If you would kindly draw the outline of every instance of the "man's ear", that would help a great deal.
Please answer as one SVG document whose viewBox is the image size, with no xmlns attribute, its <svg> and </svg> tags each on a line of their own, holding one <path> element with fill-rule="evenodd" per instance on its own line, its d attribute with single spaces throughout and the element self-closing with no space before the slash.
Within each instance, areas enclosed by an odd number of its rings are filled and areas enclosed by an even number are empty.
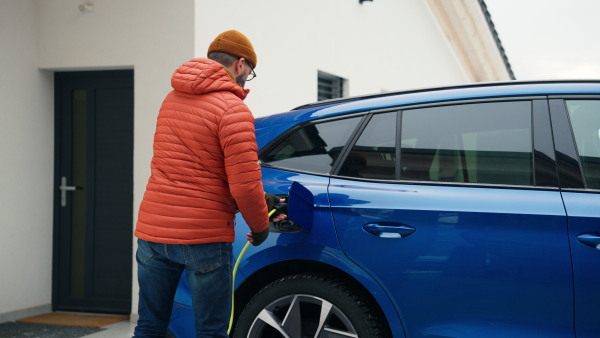
<svg viewBox="0 0 600 338">
<path fill-rule="evenodd" d="M 245 59 L 246 58 L 242 58 L 238 59 L 234 65 L 235 65 L 235 67 L 236 75 L 241 74 L 243 70 Z"/>
</svg>

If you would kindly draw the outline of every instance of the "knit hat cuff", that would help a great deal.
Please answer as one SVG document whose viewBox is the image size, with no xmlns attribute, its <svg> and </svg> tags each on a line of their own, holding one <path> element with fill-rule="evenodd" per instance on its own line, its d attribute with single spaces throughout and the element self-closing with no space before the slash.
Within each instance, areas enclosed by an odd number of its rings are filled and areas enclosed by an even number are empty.
<svg viewBox="0 0 600 338">
<path fill-rule="evenodd" d="M 208 55 L 212 52 L 223 52 L 238 57 L 243 57 L 250 63 L 253 68 L 256 68 L 257 62 L 257 57 L 253 47 L 249 39 L 241 33 L 235 30 L 231 30 L 220 34 L 210 45 L 208 51 Z"/>
</svg>

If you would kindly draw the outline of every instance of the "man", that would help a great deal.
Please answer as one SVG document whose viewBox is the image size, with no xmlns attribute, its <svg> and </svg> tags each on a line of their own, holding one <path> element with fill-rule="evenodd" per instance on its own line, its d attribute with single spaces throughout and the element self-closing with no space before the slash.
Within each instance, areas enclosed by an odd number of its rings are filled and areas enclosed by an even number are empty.
<svg viewBox="0 0 600 338">
<path fill-rule="evenodd" d="M 137 252 L 139 293 L 139 317 L 134 337 L 164 337 L 170 319 L 174 296 L 182 271 L 186 272 L 194 307 L 196 333 L 198 337 L 226 337 L 231 308 L 232 246 L 234 239 L 234 213 L 239 210 L 250 228 L 248 239 L 255 245 L 261 244 L 268 235 L 268 209 L 276 202 L 273 195 L 267 195 L 268 205 L 265 199 L 257 157 L 257 148 L 252 114 L 243 101 L 250 90 L 244 89 L 245 82 L 253 77 L 258 58 L 249 39 L 238 31 L 231 30 L 218 35 L 208 48 L 208 58 L 198 58 L 185 63 L 174 72 L 171 81 L 173 89 L 166 97 L 159 112 L 154 140 L 154 154 L 151 165 L 151 174 L 140 208 L 135 233 L 138 238 Z"/>
</svg>

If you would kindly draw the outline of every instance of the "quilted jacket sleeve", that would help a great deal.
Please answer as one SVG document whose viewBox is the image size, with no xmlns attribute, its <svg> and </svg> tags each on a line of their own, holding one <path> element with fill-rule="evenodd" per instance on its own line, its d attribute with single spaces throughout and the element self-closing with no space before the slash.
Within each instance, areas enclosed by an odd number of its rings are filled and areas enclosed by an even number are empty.
<svg viewBox="0 0 600 338">
<path fill-rule="evenodd" d="M 268 226 L 268 214 L 263 187 L 261 180 L 261 169 L 258 163 L 257 146 L 254 125 L 254 118 L 246 105 L 238 99 L 236 103 L 222 117 L 219 128 L 219 137 L 224 156 L 224 162 L 230 191 L 245 221 L 254 232 L 260 232 L 266 230 Z"/>
</svg>

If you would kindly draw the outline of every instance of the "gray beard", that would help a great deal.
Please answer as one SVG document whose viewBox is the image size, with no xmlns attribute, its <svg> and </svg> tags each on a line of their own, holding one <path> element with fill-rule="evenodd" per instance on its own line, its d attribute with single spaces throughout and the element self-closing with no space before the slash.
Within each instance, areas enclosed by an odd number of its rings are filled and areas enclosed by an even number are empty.
<svg viewBox="0 0 600 338">
<path fill-rule="evenodd" d="M 236 78 L 236 82 L 240 87 L 244 88 L 246 80 L 244 79 L 244 75 L 241 75 Z"/>
</svg>

